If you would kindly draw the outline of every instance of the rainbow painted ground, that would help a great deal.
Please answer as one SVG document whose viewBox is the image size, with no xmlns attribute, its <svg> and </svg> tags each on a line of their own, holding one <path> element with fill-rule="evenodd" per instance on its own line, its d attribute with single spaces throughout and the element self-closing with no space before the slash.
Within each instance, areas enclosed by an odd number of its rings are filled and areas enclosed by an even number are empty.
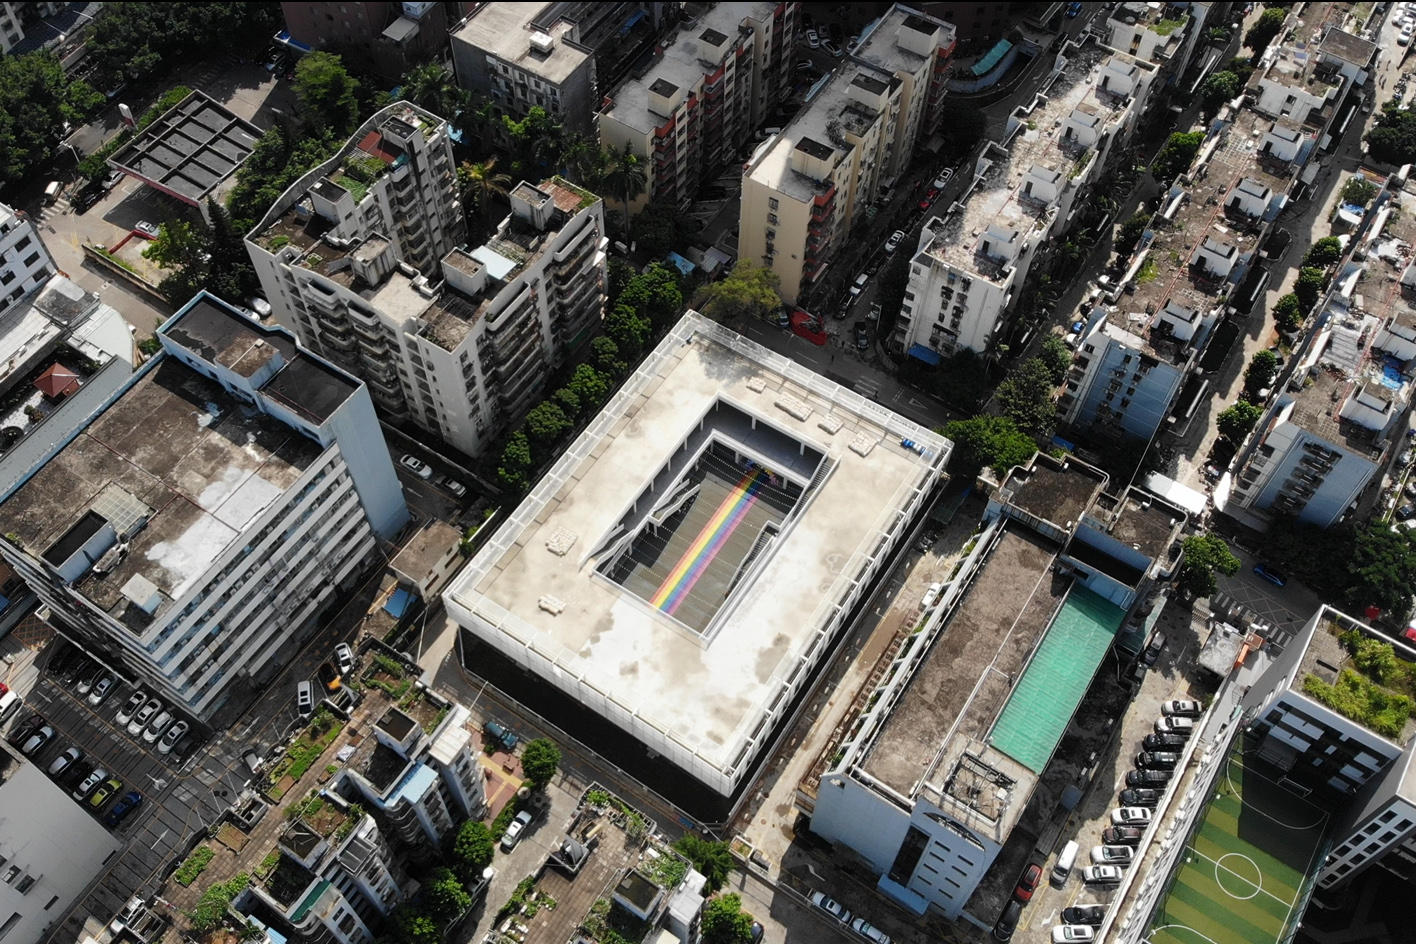
<svg viewBox="0 0 1416 944">
<path fill-rule="evenodd" d="M 779 524 L 794 505 L 797 489 L 789 488 L 761 468 L 740 466 L 721 454 L 708 453 L 686 477 L 700 489 L 691 502 L 656 529 L 647 527 L 608 575 L 618 583 L 692 630 L 703 632 L 731 591 L 735 575 L 764 529 Z"/>
</svg>

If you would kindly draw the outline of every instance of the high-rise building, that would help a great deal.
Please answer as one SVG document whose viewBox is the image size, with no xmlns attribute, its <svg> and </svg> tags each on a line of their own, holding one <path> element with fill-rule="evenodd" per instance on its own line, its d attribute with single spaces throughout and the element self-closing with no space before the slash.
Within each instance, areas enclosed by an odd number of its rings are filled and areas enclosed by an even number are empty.
<svg viewBox="0 0 1416 944">
<path fill-rule="evenodd" d="M 692 200 L 701 182 L 734 155 L 764 116 L 766 109 L 789 89 L 798 3 L 773 0 L 720 3 L 667 36 L 658 60 L 645 74 L 628 80 L 607 98 L 598 118 L 600 143 L 613 151 L 626 148 L 650 162 L 645 193 L 631 202 L 632 213 L 652 199 L 685 207 Z"/>
<path fill-rule="evenodd" d="M 424 62 L 445 57 L 449 40 L 449 28 L 476 4 L 457 1 L 445 2 L 293 2 L 287 0 L 281 4 L 288 45 L 300 52 L 311 50 L 339 54 L 350 66 L 396 81 L 414 67 Z"/>
<path fill-rule="evenodd" d="M 571 132 L 592 137 L 595 111 L 598 105 L 594 50 L 578 41 L 579 31 L 574 19 L 555 17 L 550 23 L 543 20 L 553 3 L 484 3 L 455 29 L 451 37 L 452 54 L 458 85 L 490 98 L 496 117 L 524 118 L 532 107 L 540 107 Z"/>
<path fill-rule="evenodd" d="M 34 223 L 24 214 L 0 203 L 0 315 L 4 314 L 23 297 L 44 285 L 58 270 Z"/>
<path fill-rule="evenodd" d="M 341 588 L 352 585 L 368 565 L 380 541 L 394 538 L 409 516 L 365 386 L 300 346 L 286 330 L 260 324 L 204 292 L 183 307 L 157 333 L 163 349 L 69 437 L 54 444 L 29 476 L 0 496 L 0 555 L 48 606 L 55 626 L 115 673 L 205 722 L 233 696 L 263 682 L 306 637 Z"/>
<path fill-rule="evenodd" d="M 740 258 L 772 269 L 780 276 L 782 298 L 791 303 L 817 283 L 858 218 L 907 165 L 917 142 L 932 132 L 942 106 L 949 60 L 955 46 L 953 27 L 896 4 L 862 37 L 854 54 L 815 93 L 786 127 L 755 154 L 744 171 L 740 223 Z"/>
<path fill-rule="evenodd" d="M 537 184 L 521 183 L 509 194 L 512 211 L 483 246 L 468 250 L 452 246 L 461 233 L 461 211 L 452 197 L 445 125 L 425 113 L 413 116 L 386 111 L 357 135 L 346 151 L 293 186 L 246 241 L 276 318 L 294 330 L 303 343 L 366 381 L 382 416 L 392 423 L 416 425 L 471 456 L 529 411 L 551 371 L 599 329 L 605 298 L 606 250 L 602 203 L 596 196 L 558 177 Z M 351 177 L 351 169 L 366 167 L 381 175 L 371 184 Z M 405 161 L 403 147 L 430 148 L 433 154 Z"/>
</svg>

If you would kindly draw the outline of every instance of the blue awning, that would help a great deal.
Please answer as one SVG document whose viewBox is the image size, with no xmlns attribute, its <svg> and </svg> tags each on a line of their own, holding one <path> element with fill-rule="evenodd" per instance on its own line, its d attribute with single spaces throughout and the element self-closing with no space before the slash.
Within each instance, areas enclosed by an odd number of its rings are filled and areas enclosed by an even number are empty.
<svg viewBox="0 0 1416 944">
<path fill-rule="evenodd" d="M 939 354 L 926 346 L 916 343 L 911 346 L 907 353 L 910 356 L 920 360 L 932 366 L 938 366 L 941 362 L 941 358 Z"/>
<path fill-rule="evenodd" d="M 276 34 L 274 38 L 276 42 L 304 53 L 312 52 L 312 47 L 292 37 L 288 30 L 282 30 Z"/>
<path fill-rule="evenodd" d="M 636 25 L 641 20 L 646 16 L 646 12 L 642 7 L 629 17 L 620 29 L 619 34 L 623 35 Z"/>
<path fill-rule="evenodd" d="M 411 592 L 403 589 L 396 589 L 382 608 L 396 619 L 401 619 L 412 603 L 415 598 Z"/>
<path fill-rule="evenodd" d="M 974 76 L 983 76 L 993 69 L 1003 57 L 1012 47 L 1012 43 L 1006 39 L 1000 41 L 990 49 L 988 53 L 973 66 L 971 71 Z"/>
<path fill-rule="evenodd" d="M 684 276 L 690 275 L 696 267 L 692 262 L 675 252 L 670 251 L 667 256 L 667 261 L 677 268 Z"/>
</svg>

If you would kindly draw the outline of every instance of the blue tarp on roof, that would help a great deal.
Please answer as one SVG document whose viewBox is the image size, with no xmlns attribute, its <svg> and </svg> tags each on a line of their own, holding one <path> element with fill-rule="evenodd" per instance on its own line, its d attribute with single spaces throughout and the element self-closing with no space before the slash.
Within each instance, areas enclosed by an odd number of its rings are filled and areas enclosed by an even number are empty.
<svg viewBox="0 0 1416 944">
<path fill-rule="evenodd" d="M 667 261 L 677 268 L 684 276 L 690 275 L 696 267 L 692 262 L 675 252 L 670 251 L 667 255 Z"/>
<path fill-rule="evenodd" d="M 993 69 L 1012 47 L 1012 43 L 1006 39 L 1000 41 L 981 59 L 971 69 L 972 74 L 976 76 L 983 76 Z"/>
<path fill-rule="evenodd" d="M 382 608 L 396 619 L 401 619 L 414 600 L 414 595 L 405 589 L 396 589 Z"/>
<path fill-rule="evenodd" d="M 941 362 L 941 358 L 939 354 L 926 346 L 917 343 L 912 345 L 907 354 L 933 366 L 938 366 Z"/>
</svg>

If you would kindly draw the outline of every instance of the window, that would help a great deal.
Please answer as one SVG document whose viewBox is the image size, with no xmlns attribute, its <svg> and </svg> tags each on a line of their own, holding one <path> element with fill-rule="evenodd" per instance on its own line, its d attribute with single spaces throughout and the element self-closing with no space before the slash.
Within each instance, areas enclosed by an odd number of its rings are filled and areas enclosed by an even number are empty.
<svg viewBox="0 0 1416 944">
<path fill-rule="evenodd" d="M 33 265 L 39 258 L 39 254 L 37 251 L 32 253 L 23 260 L 22 264 L 27 267 Z"/>
<path fill-rule="evenodd" d="M 777 210 L 779 207 L 779 200 L 776 198 L 769 198 L 769 208 L 772 210 Z"/>
</svg>

